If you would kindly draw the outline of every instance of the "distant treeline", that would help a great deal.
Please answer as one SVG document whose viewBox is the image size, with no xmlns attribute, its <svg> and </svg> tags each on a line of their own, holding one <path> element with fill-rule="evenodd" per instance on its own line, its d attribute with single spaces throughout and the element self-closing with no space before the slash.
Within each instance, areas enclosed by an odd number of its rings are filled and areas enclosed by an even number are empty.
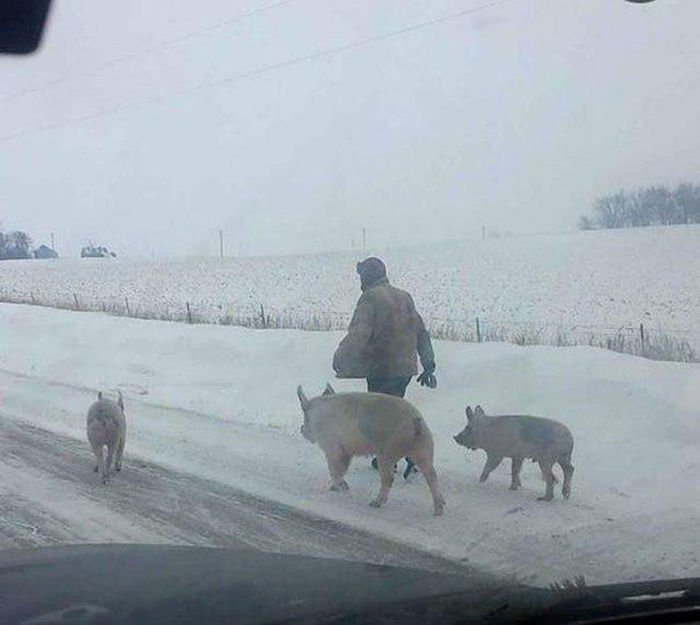
<svg viewBox="0 0 700 625">
<path fill-rule="evenodd" d="M 20 231 L 14 231 L 5 233 L 0 230 L 0 260 L 13 259 L 21 259 L 32 258 L 32 239 L 27 233 Z"/>
<path fill-rule="evenodd" d="M 679 224 L 700 224 L 700 185 L 682 183 L 671 189 L 663 185 L 648 187 L 628 192 L 622 191 L 601 197 L 595 202 L 591 216 L 582 216 L 579 221 L 579 229 L 584 230 L 652 226 Z"/>
</svg>

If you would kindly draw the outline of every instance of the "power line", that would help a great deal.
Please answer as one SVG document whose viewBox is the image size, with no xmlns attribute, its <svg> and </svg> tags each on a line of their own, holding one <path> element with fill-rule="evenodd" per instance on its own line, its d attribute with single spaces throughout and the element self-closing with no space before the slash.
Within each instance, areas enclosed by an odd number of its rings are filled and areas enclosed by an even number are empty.
<svg viewBox="0 0 700 625">
<path fill-rule="evenodd" d="M 63 122 L 43 125 L 27 130 L 0 136 L 0 143 L 43 132 L 49 131 L 94 120 L 102 117 L 120 113 L 131 108 L 157 103 L 171 97 L 187 95 L 202 90 L 227 85 L 256 77 L 292 66 L 353 50 L 440 24 L 472 14 L 514 2 L 515 0 L 497 0 L 478 6 L 430 19 L 399 29 L 326 48 L 310 53 L 220 79 L 206 82 L 137 101 L 120 105 L 81 116 Z"/>
<path fill-rule="evenodd" d="M 21 91 L 10 93 L 0 97 L 0 103 L 10 102 L 24 96 L 44 91 L 50 88 L 76 79 L 94 75 L 104 70 L 127 61 L 201 37 L 213 32 L 230 26 L 250 18 L 294 2 L 295 0 L 279 0 L 279 1 L 254 9 L 195 31 L 191 31 L 180 36 L 137 50 L 110 59 L 87 71 L 70 76 L 62 76 L 47 82 Z"/>
</svg>

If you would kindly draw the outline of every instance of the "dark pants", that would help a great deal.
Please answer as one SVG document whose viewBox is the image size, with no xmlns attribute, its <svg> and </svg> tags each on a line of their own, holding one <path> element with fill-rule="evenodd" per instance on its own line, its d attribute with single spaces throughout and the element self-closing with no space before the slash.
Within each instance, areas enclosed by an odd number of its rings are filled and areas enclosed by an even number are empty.
<svg viewBox="0 0 700 625">
<path fill-rule="evenodd" d="M 404 398 L 406 389 L 412 377 L 408 376 L 409 377 L 386 378 L 367 378 L 367 386 L 368 392 L 380 393 L 394 396 Z"/>
<path fill-rule="evenodd" d="M 394 396 L 404 398 L 406 389 L 411 379 L 411 375 L 406 377 L 386 378 L 367 378 L 367 386 L 368 392 L 380 393 Z M 406 458 L 407 467 L 403 474 L 406 479 L 413 470 L 415 464 L 410 458 Z M 377 462 L 375 457 L 372 461 L 372 466 L 377 469 Z"/>
</svg>

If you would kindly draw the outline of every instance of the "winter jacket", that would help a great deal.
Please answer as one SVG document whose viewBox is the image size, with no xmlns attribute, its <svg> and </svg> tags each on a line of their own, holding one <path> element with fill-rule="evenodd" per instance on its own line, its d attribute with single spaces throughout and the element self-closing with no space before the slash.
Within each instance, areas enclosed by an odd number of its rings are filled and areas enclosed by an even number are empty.
<svg viewBox="0 0 700 625">
<path fill-rule="evenodd" d="M 406 292 L 390 285 L 385 277 L 366 288 L 358 302 L 348 329 L 348 333 L 338 346 L 333 359 L 333 366 L 338 378 L 388 378 L 417 375 L 417 351 L 424 368 L 432 372 L 435 368 L 433 351 L 429 335 L 410 295 Z"/>
</svg>

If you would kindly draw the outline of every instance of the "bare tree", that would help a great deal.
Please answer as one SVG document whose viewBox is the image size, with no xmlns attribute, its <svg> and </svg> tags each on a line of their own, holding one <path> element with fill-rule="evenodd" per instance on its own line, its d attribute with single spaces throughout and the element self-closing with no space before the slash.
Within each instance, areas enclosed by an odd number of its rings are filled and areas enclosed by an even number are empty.
<svg viewBox="0 0 700 625">
<path fill-rule="evenodd" d="M 689 224 L 692 223 L 700 223 L 700 185 L 693 185 L 689 183 L 680 183 L 673 192 L 674 202 L 678 206 L 679 216 L 679 223 Z"/>
<path fill-rule="evenodd" d="M 31 251 L 32 239 L 27 233 L 20 231 L 14 231 L 3 235 L 0 247 L 1 248 L 0 259 L 22 259 L 31 258 Z"/>
<path fill-rule="evenodd" d="M 584 217 L 579 219 L 579 229 L 635 227 L 661 225 L 700 223 L 700 186 L 687 183 L 682 183 L 672 190 L 663 185 L 655 185 L 629 192 L 620 191 L 597 199 L 594 204 L 592 218 Z"/>
<path fill-rule="evenodd" d="M 601 228 L 619 228 L 624 226 L 627 201 L 625 193 L 621 191 L 614 194 L 605 196 L 597 200 L 594 206 L 594 220 Z"/>
<path fill-rule="evenodd" d="M 640 192 L 640 201 L 643 214 L 648 225 L 668 225 L 672 223 L 676 223 L 675 208 L 672 195 L 668 188 L 661 186 L 650 186 Z"/>
</svg>

